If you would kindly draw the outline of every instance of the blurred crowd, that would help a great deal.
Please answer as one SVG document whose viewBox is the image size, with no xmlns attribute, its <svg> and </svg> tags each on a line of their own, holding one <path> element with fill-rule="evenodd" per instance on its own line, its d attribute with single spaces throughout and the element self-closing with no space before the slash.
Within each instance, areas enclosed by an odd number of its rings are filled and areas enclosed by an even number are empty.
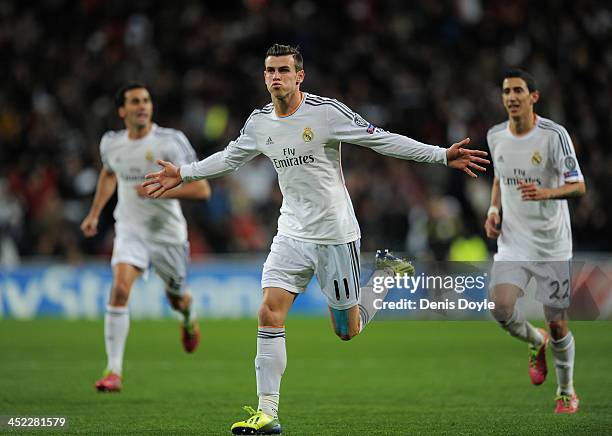
<svg viewBox="0 0 612 436">
<path fill-rule="evenodd" d="M 93 255 L 108 255 L 112 248 L 114 198 L 105 210 L 97 237 L 86 241 L 78 228 L 91 203 L 100 166 L 98 143 L 105 130 L 123 128 L 112 101 L 116 89 L 127 81 L 140 80 L 151 86 L 157 124 L 184 130 L 201 158 L 211 154 L 236 137 L 251 110 L 270 102 L 263 81 L 263 60 L 266 49 L 275 42 L 299 45 L 305 59 L 306 79 L 302 90 L 341 100 L 375 125 L 425 142 L 447 146 L 468 135 L 475 147 L 486 149 L 486 130 L 506 118 L 500 95 L 501 73 L 510 66 L 522 66 L 536 76 L 542 96 L 536 112 L 566 126 L 571 135 L 586 179 L 588 195 L 571 203 L 576 251 L 610 250 L 612 154 L 607 149 L 612 123 L 612 11 L 606 1 L 516 0 L 427 0 L 413 1 L 339 0 L 330 2 L 253 0 L 216 2 L 190 1 L 161 2 L 105 0 L 43 0 L 33 3 L 14 0 L 0 3 L 0 217 L 1 258 L 6 265 L 28 256 L 57 256 L 73 263 Z M 443 259 L 462 254 L 484 257 L 495 246 L 485 239 L 482 227 L 489 201 L 492 170 L 478 181 L 443 167 L 395 160 L 352 145 L 343 146 L 343 169 L 362 229 L 364 251 L 386 246 L 419 257 Z M 266 251 L 275 232 L 281 197 L 273 167 L 262 156 L 233 175 L 212 181 L 213 195 L 209 202 L 184 202 L 194 257 L 221 252 Z"/>
</svg>

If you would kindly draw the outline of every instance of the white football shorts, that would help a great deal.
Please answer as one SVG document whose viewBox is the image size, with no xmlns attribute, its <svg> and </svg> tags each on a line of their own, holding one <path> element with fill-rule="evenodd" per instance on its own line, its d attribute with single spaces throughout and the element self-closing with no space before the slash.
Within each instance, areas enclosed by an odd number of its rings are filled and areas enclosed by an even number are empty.
<svg viewBox="0 0 612 436">
<path fill-rule="evenodd" d="M 329 306 L 335 309 L 344 310 L 356 305 L 359 300 L 360 287 L 359 283 L 360 269 L 360 240 L 338 245 L 325 245 L 301 241 L 282 235 L 276 235 L 273 240 L 268 257 L 263 266 L 262 279 L 262 288 L 271 287 L 278 287 L 297 294 L 304 292 L 315 273 L 322 291 L 327 298 Z"/>
<path fill-rule="evenodd" d="M 564 309 L 568 308 L 570 304 L 571 288 L 571 278 L 570 261 L 494 261 L 492 269 L 490 287 L 491 289 L 498 284 L 511 284 L 516 286 L 522 290 L 521 296 L 523 296 L 529 282 L 533 278 L 536 283 L 536 299 L 546 306 L 560 309 Z"/>
<path fill-rule="evenodd" d="M 121 263 L 129 264 L 145 271 L 151 266 L 166 285 L 166 291 L 172 294 L 180 296 L 185 288 L 186 284 L 187 269 L 189 260 L 189 243 L 175 244 L 148 242 L 135 232 L 122 226 L 115 225 L 116 235 L 114 241 L 111 266 Z"/>
</svg>

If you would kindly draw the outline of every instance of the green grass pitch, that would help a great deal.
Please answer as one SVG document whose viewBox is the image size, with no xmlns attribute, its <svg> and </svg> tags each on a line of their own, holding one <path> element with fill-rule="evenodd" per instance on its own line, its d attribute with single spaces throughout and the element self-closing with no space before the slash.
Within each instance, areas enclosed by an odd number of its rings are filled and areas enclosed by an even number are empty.
<svg viewBox="0 0 612 436">
<path fill-rule="evenodd" d="M 612 434 L 612 322 L 576 322 L 572 324 L 577 344 L 576 387 L 581 399 L 581 410 L 574 416 L 556 416 L 552 413 L 555 379 L 552 357 L 549 351 L 549 377 L 542 387 L 531 386 L 526 371 L 526 346 L 502 332 L 494 322 L 456 322 L 374 321 L 359 338 L 343 343 L 332 333 L 328 319 L 290 318 L 287 323 L 288 366 L 283 381 L 279 412 L 285 435 L 360 435 L 433 434 L 466 435 L 480 434 L 571 435 Z M 254 320 L 202 320 L 203 341 L 195 355 L 187 355 L 180 349 L 178 323 L 171 321 L 132 321 L 125 357 L 124 390 L 121 394 L 97 394 L 92 385 L 101 374 L 105 362 L 101 322 L 49 320 L 24 321 L 2 320 L 0 324 L 0 415 L 25 416 L 68 416 L 69 428 L 57 434 L 228 434 L 231 423 L 245 416 L 241 405 L 256 405 L 254 367 L 256 324 Z"/>
</svg>

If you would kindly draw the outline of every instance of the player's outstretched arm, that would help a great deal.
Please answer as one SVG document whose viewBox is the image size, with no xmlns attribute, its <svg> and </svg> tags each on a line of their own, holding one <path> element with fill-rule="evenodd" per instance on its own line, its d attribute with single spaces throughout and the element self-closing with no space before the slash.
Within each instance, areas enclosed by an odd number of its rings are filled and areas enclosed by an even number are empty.
<svg viewBox="0 0 612 436">
<path fill-rule="evenodd" d="M 142 187 L 146 188 L 147 195 L 152 198 L 158 198 L 167 191 L 174 188 L 179 185 L 182 181 L 179 168 L 174 165 L 170 162 L 159 160 L 156 162 L 163 168 L 159 171 L 145 175 L 145 182 L 142 183 Z"/>
<path fill-rule="evenodd" d="M 184 183 L 180 186 L 165 193 L 164 198 L 188 199 L 203 200 L 209 200 L 211 193 L 211 189 L 208 181 L 204 179 L 205 180 L 199 180 L 188 183 Z"/>
<path fill-rule="evenodd" d="M 486 151 L 462 148 L 466 145 L 470 143 L 470 138 L 466 138 L 461 141 L 452 145 L 446 152 L 447 158 L 447 166 L 453 168 L 458 169 L 466 173 L 471 177 L 477 178 L 477 174 L 472 171 L 475 170 L 481 172 L 485 172 L 487 169 L 479 164 L 490 164 L 490 161 L 484 158 L 489 154 Z"/>
<path fill-rule="evenodd" d="M 190 183 L 185 183 L 173 189 L 167 190 L 163 196 L 164 199 L 179 199 L 202 200 L 208 200 L 211 195 L 211 190 L 210 185 L 207 180 L 198 180 Z M 147 188 L 141 184 L 134 186 L 139 196 L 145 198 L 149 198 Z"/>
<path fill-rule="evenodd" d="M 374 126 L 359 115 L 335 100 L 327 99 L 328 104 L 327 109 L 328 121 L 332 137 L 340 141 L 370 148 L 380 154 L 406 160 L 421 162 L 445 164 L 450 167 L 462 170 L 472 177 L 477 177 L 474 171 L 482 172 L 486 171 L 482 165 L 490 164 L 490 160 L 484 159 L 489 154 L 484 151 L 462 148 L 471 141 L 468 137 L 448 148 L 422 143 L 406 136 L 389 132 Z"/>
</svg>

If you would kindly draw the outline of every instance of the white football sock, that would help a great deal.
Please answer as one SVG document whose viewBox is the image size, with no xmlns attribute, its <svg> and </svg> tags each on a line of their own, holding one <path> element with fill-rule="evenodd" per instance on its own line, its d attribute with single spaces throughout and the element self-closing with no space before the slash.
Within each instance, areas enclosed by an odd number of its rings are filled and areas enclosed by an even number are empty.
<svg viewBox="0 0 612 436">
<path fill-rule="evenodd" d="M 573 375 L 575 352 L 575 341 L 571 332 L 569 332 L 564 338 L 550 341 L 552 345 L 551 347 L 554 357 L 556 372 L 558 386 L 557 391 L 557 395 L 571 395 L 574 393 L 573 380 Z"/>
<path fill-rule="evenodd" d="M 278 416 L 278 409 L 281 379 L 286 367 L 287 360 L 285 342 L 285 328 L 263 327 L 259 327 L 257 338 L 257 354 L 255 359 L 255 363 L 257 387 L 257 393 L 259 397 L 259 402 L 258 409 L 269 415 L 276 417 Z"/>
<path fill-rule="evenodd" d="M 278 418 L 279 394 L 273 394 L 269 395 L 263 394 L 259 396 L 258 409 L 271 416 Z"/>
<path fill-rule="evenodd" d="M 506 321 L 499 321 L 500 325 L 511 335 L 531 344 L 537 347 L 541 346 L 543 344 L 544 338 L 540 331 L 524 319 L 516 307 L 515 307 L 512 315 L 510 319 Z"/>
<path fill-rule="evenodd" d="M 374 301 L 378 299 L 384 300 L 388 292 L 388 288 L 381 284 L 376 285 L 378 292 L 375 292 L 374 280 L 376 279 L 380 281 L 387 277 L 394 277 L 394 272 L 390 269 L 376 270 L 369 279 L 367 284 L 360 289 L 359 301 L 360 323 L 360 331 L 362 331 L 365 327 L 374 317 L 378 310 L 374 306 Z"/>
<path fill-rule="evenodd" d="M 107 306 L 104 329 L 106 351 L 108 361 L 107 366 L 107 370 L 120 375 L 122 374 L 122 368 L 125 345 L 129 329 L 129 316 L 128 307 L 119 307 Z"/>
</svg>

